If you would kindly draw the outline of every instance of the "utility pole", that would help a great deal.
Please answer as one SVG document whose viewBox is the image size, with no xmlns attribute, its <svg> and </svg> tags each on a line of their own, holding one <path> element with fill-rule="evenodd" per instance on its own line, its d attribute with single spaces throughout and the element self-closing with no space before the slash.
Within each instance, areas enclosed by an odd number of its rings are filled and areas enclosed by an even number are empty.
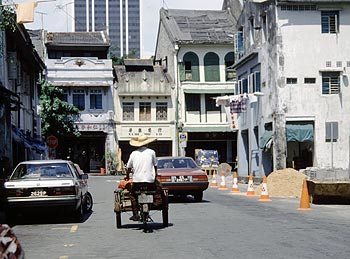
<svg viewBox="0 0 350 259">
<path fill-rule="evenodd" d="M 47 13 L 37 11 L 35 12 L 41 16 L 41 29 L 43 30 L 44 29 L 43 16 L 43 15 L 47 15 Z"/>
</svg>

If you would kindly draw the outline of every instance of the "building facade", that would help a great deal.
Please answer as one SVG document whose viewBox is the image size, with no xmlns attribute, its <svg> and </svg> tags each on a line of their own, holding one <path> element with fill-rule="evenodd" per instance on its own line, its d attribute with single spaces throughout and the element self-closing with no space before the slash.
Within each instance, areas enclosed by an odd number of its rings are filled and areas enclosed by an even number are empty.
<svg viewBox="0 0 350 259">
<path fill-rule="evenodd" d="M 140 57 L 142 53 L 141 52 L 141 0 L 116 0 L 112 1 L 106 0 L 74 0 L 74 20 L 75 22 L 73 31 L 84 31 L 88 32 L 103 31 L 107 31 L 112 44 L 111 47 L 111 52 L 115 54 L 117 57 L 127 55 L 132 52 L 135 52 L 135 57 Z"/>
<path fill-rule="evenodd" d="M 40 81 L 45 69 L 45 65 L 34 48 L 30 36 L 24 26 L 16 24 L 13 28 L 3 28 L 4 30 L 0 32 L 1 49 L 0 62 L 0 180 L 8 177 L 12 169 L 20 162 L 25 160 L 38 159 L 45 157 L 46 146 L 41 137 L 39 109 L 39 101 Z"/>
<path fill-rule="evenodd" d="M 247 112 L 240 116 L 238 132 L 239 174 L 244 175 L 251 173 L 261 176 L 275 170 L 290 167 L 301 169 L 311 166 L 322 167 L 349 168 L 349 135 L 350 121 L 347 115 L 350 103 L 349 84 L 348 80 L 350 64 L 349 50 L 350 30 L 347 21 L 350 16 L 350 1 L 289 1 L 275 1 L 245 2 L 238 24 L 236 55 L 237 59 L 234 65 L 237 73 L 237 94 L 248 93 L 251 97 Z"/>
<path fill-rule="evenodd" d="M 228 126 L 224 108 L 216 106 L 215 96 L 234 94 L 235 74 L 231 67 L 235 60 L 233 45 L 234 39 L 234 19 L 227 10 L 220 11 L 209 11 L 160 9 L 160 20 L 154 59 L 167 62 L 168 72 L 173 80 L 175 90 L 172 97 L 174 101 L 175 117 L 177 124 L 175 138 L 180 133 L 187 133 L 187 141 L 179 142 L 175 154 L 185 155 L 195 158 L 196 150 L 203 149 L 218 150 L 220 162 L 234 162 L 236 155 L 236 133 Z"/>
<path fill-rule="evenodd" d="M 118 146 L 120 149 L 122 162 L 126 163 L 133 148 L 129 144 L 129 140 L 133 137 L 141 135 L 146 135 L 150 137 L 156 137 L 157 141 L 150 144 L 156 151 L 158 156 L 169 156 L 175 153 L 176 141 L 175 134 L 176 130 L 174 101 L 172 97 L 174 90 L 172 79 L 167 74 L 166 60 L 162 66 L 158 63 L 154 65 L 152 59 L 125 59 L 125 65 L 115 67 L 116 81 L 115 85 L 116 91 L 115 99 L 116 121 L 116 129 L 118 137 Z"/>
<path fill-rule="evenodd" d="M 80 115 L 75 121 L 76 126 L 81 133 L 80 138 L 71 138 L 67 137 L 63 143 L 59 143 L 55 157 L 64 158 L 68 157 L 76 163 L 84 150 L 89 160 L 89 172 L 100 172 L 100 168 L 106 168 L 108 174 L 112 170 L 114 170 L 109 162 L 110 158 L 116 156 L 116 145 L 114 115 L 113 92 L 113 75 L 112 62 L 108 57 L 108 51 L 110 44 L 108 37 L 104 32 L 75 32 L 70 33 L 52 32 L 47 32 L 44 38 L 47 52 L 45 61 L 47 68 L 47 81 L 63 89 L 63 94 L 62 99 L 76 106 L 80 111 Z"/>
</svg>

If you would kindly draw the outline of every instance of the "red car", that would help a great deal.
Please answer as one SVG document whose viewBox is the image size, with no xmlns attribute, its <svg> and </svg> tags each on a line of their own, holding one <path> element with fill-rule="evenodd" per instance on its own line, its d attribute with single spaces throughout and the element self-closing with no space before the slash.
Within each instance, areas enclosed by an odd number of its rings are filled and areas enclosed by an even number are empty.
<svg viewBox="0 0 350 259">
<path fill-rule="evenodd" d="M 188 157 L 158 157 L 158 180 L 161 182 L 163 187 L 168 188 L 169 194 L 185 196 L 189 195 L 193 195 L 196 202 L 202 201 L 203 197 L 203 191 L 207 189 L 209 184 L 207 175 L 201 170 L 192 158 Z"/>
</svg>

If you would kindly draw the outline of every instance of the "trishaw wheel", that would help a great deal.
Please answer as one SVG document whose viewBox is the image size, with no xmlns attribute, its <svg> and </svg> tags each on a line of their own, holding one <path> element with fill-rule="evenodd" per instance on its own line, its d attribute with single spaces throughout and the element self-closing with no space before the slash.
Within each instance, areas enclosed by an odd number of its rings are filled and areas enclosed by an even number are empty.
<svg viewBox="0 0 350 259">
<path fill-rule="evenodd" d="M 168 227 L 168 208 L 163 208 L 162 211 L 163 227 Z"/>
<path fill-rule="evenodd" d="M 116 214 L 116 226 L 118 229 L 121 228 L 122 224 L 121 223 L 121 212 L 115 212 Z"/>
</svg>

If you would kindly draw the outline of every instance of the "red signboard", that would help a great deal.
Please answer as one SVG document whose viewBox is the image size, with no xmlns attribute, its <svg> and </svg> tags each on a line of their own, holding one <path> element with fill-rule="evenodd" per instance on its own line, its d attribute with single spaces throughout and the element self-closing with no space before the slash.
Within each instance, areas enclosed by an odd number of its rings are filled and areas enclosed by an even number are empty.
<svg viewBox="0 0 350 259">
<path fill-rule="evenodd" d="M 51 135 L 47 137 L 47 143 L 49 148 L 56 148 L 58 145 L 58 140 L 55 136 Z"/>
</svg>

